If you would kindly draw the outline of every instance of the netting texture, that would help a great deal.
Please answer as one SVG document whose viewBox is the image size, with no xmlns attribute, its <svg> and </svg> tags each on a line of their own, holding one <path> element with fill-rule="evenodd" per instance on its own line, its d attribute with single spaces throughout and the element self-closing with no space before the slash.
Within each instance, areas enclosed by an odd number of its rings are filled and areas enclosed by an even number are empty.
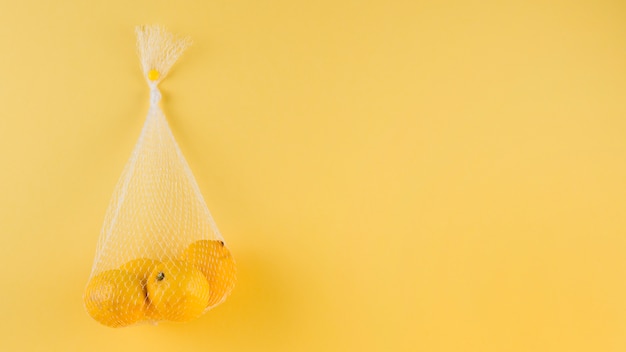
<svg viewBox="0 0 626 352">
<path fill-rule="evenodd" d="M 84 296 L 85 305 L 89 314 L 102 324 L 113 327 L 121 327 L 143 322 L 156 322 L 164 320 L 181 322 L 193 319 L 224 301 L 233 289 L 236 279 L 235 262 L 210 213 L 192 173 L 175 139 L 159 104 L 161 96 L 157 86 L 190 43 L 189 39 L 175 36 L 159 26 L 141 26 L 136 29 L 138 51 L 144 75 L 150 88 L 150 107 L 140 136 L 116 186 L 107 211 L 97 246 L 93 267 Z"/>
</svg>

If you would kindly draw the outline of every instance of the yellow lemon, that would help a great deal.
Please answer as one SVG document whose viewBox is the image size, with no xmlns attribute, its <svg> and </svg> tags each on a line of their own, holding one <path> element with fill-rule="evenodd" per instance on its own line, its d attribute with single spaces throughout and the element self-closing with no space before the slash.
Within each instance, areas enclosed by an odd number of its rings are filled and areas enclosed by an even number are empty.
<svg viewBox="0 0 626 352">
<path fill-rule="evenodd" d="M 146 286 L 148 277 L 156 266 L 161 263 L 160 261 L 146 258 L 138 258 L 130 261 L 121 266 L 120 269 L 137 275 L 140 279 L 143 291 L 146 298 L 146 320 L 157 321 L 163 319 L 158 313 L 147 297 L 147 290 Z"/>
<path fill-rule="evenodd" d="M 141 258 L 133 260 L 126 263 L 120 267 L 120 270 L 126 271 L 133 274 L 137 275 L 140 279 L 144 288 L 148 277 L 152 271 L 160 262 L 156 260 L 145 258 Z"/>
<path fill-rule="evenodd" d="M 146 306 L 145 295 L 140 280 L 138 276 L 128 272 L 120 270 L 109 270 L 96 275 L 91 279 L 86 288 L 84 296 L 84 300 L 85 306 L 89 314 L 97 321 L 109 327 L 121 327 L 131 325 L 139 321 L 144 318 Z"/>
<path fill-rule="evenodd" d="M 207 307 L 212 307 L 224 301 L 231 292 L 236 282 L 236 268 L 234 259 L 224 242 L 216 240 L 200 240 L 191 244 L 182 255 L 180 259 L 191 263 L 203 273 L 209 282 L 211 289 L 211 295 Z"/>
<path fill-rule="evenodd" d="M 160 318 L 178 322 L 184 322 L 199 317 L 204 311 L 210 296 L 210 287 L 208 282 L 202 273 L 191 264 L 183 261 L 175 260 L 170 260 L 157 265 L 151 273 L 147 281 L 147 286 L 148 298 L 155 310 L 156 316 Z"/>
</svg>

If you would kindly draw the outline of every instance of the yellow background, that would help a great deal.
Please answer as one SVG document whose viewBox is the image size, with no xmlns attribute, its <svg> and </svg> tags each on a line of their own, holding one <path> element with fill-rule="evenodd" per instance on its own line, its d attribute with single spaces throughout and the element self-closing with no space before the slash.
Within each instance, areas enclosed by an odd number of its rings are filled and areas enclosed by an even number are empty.
<svg viewBox="0 0 626 352">
<path fill-rule="evenodd" d="M 4 1 L 0 11 L 0 351 L 366 351 L 626 351 L 626 4 L 622 1 L 411 1 L 153 1 Z M 239 283 L 229 301 L 192 323 L 112 329 L 97 324 L 83 310 L 82 297 L 108 201 L 141 128 L 148 106 L 148 89 L 141 76 L 135 49 L 133 25 L 159 22 L 174 32 L 191 36 L 194 42 L 161 86 L 165 113 L 219 226 L 239 263 Z"/>
</svg>

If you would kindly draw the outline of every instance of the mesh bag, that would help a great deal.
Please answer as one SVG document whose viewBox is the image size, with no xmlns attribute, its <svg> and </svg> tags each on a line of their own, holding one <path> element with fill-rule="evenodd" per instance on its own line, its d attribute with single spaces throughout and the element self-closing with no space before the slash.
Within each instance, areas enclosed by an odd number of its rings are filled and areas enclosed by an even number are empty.
<svg viewBox="0 0 626 352">
<path fill-rule="evenodd" d="M 157 86 L 166 76 L 171 67 L 190 43 L 190 39 L 177 37 L 157 26 L 141 26 L 136 28 L 138 52 L 144 75 L 150 88 L 150 107 L 138 141 L 113 193 L 99 238 L 92 270 L 84 295 L 86 311 L 97 321 L 110 327 L 121 327 L 143 322 L 173 321 L 181 322 L 193 319 L 224 301 L 234 287 L 236 270 L 234 260 L 215 224 L 192 173 L 177 144 L 159 105 L 161 95 Z"/>
</svg>

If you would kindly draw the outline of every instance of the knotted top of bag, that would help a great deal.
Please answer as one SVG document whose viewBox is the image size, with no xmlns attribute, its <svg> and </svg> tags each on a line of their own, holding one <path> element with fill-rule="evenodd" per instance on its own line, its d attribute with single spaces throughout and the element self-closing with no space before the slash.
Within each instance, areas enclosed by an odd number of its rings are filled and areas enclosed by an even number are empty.
<svg viewBox="0 0 626 352">
<path fill-rule="evenodd" d="M 191 46 L 191 40 L 187 37 L 180 37 L 166 31 L 162 26 L 155 25 L 136 26 L 137 48 L 143 71 L 144 76 L 151 90 L 151 97 L 150 95 L 151 106 L 156 106 L 161 99 L 161 95 L 157 86 L 167 75 L 170 69 L 187 47 Z"/>
</svg>

